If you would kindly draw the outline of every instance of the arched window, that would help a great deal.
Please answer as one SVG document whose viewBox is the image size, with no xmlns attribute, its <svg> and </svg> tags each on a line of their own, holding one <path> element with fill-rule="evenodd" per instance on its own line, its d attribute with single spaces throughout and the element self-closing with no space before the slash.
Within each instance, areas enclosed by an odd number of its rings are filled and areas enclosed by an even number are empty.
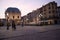
<svg viewBox="0 0 60 40">
<path fill-rule="evenodd" d="M 19 16 L 16 17 L 19 18 Z"/>
<path fill-rule="evenodd" d="M 13 18 L 14 20 L 14 15 Z"/>
</svg>

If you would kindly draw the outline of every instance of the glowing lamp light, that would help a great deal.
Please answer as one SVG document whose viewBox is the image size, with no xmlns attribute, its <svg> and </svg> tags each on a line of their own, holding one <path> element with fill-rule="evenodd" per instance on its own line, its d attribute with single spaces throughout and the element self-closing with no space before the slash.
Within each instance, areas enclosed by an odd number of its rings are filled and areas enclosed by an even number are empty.
<svg viewBox="0 0 60 40">
<path fill-rule="evenodd" d="M 40 17 L 44 15 L 40 14 L 39 17 Z"/>
<path fill-rule="evenodd" d="M 7 15 L 8 17 L 8 12 Z"/>
</svg>

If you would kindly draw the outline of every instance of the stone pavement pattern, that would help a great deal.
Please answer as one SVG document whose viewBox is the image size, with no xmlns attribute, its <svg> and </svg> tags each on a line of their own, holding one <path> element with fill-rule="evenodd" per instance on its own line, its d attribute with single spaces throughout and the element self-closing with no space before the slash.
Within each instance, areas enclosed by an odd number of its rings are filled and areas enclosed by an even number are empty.
<svg viewBox="0 0 60 40">
<path fill-rule="evenodd" d="M 58 39 L 59 40 L 60 34 L 60 25 L 53 25 L 49 26 L 25 26 L 22 28 L 21 26 L 17 26 L 17 29 L 14 31 L 13 32 L 10 26 L 10 30 L 6 30 L 6 27 L 3 28 L 2 26 L 0 29 L 0 39 L 3 40 L 1 39 L 6 40 L 57 40 Z"/>
</svg>

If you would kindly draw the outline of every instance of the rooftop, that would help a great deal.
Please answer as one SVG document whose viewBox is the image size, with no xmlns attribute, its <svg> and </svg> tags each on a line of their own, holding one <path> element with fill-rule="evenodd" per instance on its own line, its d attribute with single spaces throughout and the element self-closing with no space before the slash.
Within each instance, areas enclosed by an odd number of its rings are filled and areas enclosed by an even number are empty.
<svg viewBox="0 0 60 40">
<path fill-rule="evenodd" d="M 20 13 L 20 10 L 18 8 L 11 7 L 7 8 L 8 9 L 4 12 L 8 12 L 11 13 L 9 12 L 16 13 L 14 12 L 19 13 Z"/>
</svg>

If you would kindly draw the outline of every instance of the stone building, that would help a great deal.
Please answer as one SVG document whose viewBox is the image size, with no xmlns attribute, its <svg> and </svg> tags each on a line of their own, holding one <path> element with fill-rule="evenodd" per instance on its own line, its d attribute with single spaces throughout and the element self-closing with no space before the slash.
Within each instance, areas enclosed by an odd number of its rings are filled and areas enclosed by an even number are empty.
<svg viewBox="0 0 60 40">
<path fill-rule="evenodd" d="M 45 5 L 38 9 L 39 10 L 41 10 L 38 12 L 41 12 L 39 13 L 43 15 L 41 20 L 45 23 L 43 24 L 53 24 L 57 22 L 55 21 L 57 16 L 57 4 L 54 0 L 53 2 L 51 2 Z"/>
<path fill-rule="evenodd" d="M 54 0 L 53 2 L 49 2 L 49 3 L 45 5 L 40 8 L 39 8 L 36 10 L 29 13 L 28 15 L 31 15 L 29 16 L 30 18 L 28 19 L 32 19 L 36 24 L 42 24 L 40 23 L 45 24 L 57 24 L 57 20 L 58 16 L 57 11 L 57 4 Z"/>
<path fill-rule="evenodd" d="M 18 8 L 10 7 L 8 8 L 7 8 L 5 12 L 5 16 L 6 20 L 10 21 L 13 20 L 17 23 L 15 24 L 19 24 L 21 19 L 21 13 L 19 9 Z"/>
<path fill-rule="evenodd" d="M 37 18 L 36 20 L 37 15 L 37 11 L 35 10 L 27 14 L 28 20 L 29 18 L 29 23 L 32 24 L 37 24 Z"/>
<path fill-rule="evenodd" d="M 58 24 L 60 24 L 60 6 L 57 7 L 58 19 Z"/>
<path fill-rule="evenodd" d="M 28 19 L 26 14 L 25 16 L 21 17 L 21 24 L 23 21 L 23 24 L 28 24 Z"/>
</svg>

